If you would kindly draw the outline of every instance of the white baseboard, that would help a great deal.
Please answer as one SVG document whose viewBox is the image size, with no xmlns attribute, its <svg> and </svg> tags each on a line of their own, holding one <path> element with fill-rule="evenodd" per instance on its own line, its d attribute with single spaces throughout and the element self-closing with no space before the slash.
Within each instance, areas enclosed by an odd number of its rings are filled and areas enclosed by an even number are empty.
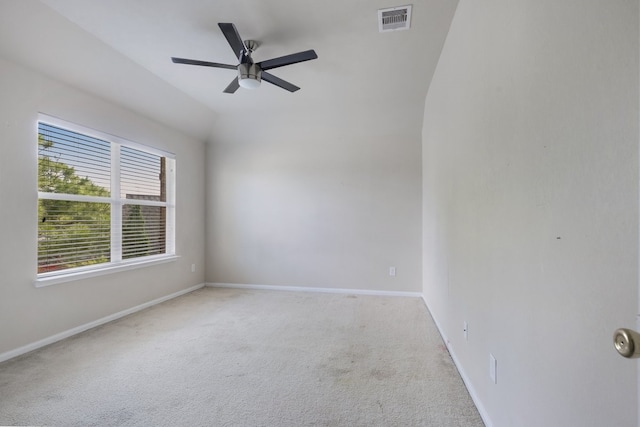
<svg viewBox="0 0 640 427">
<path fill-rule="evenodd" d="M 134 313 L 182 295 L 192 292 L 205 286 L 204 284 L 200 284 L 171 294 L 142 304 L 119 312 L 57 334 L 19 348 L 0 354 L 0 362 L 2 362 L 43 347 L 93 328 Z"/>
<path fill-rule="evenodd" d="M 416 292 L 392 291 L 366 290 L 356 289 L 326 288 L 303 287 L 248 284 L 220 283 L 206 283 L 206 287 L 223 288 L 246 289 L 283 291 L 306 292 L 329 293 L 366 295 L 377 296 L 389 296 L 412 297 L 422 297 L 422 293 Z"/>
<path fill-rule="evenodd" d="M 476 406 L 483 421 L 486 427 L 493 427 L 493 424 L 490 419 L 488 414 L 473 385 L 459 361 L 454 351 L 450 346 L 447 338 L 437 319 L 433 315 L 425 298 L 422 294 L 422 299 L 437 328 L 462 379 L 473 401 Z"/>
</svg>

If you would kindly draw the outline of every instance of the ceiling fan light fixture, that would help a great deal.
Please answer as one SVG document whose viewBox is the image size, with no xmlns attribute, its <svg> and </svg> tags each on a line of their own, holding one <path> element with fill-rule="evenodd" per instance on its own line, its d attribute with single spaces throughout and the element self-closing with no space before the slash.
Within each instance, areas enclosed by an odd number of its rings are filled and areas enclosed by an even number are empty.
<svg viewBox="0 0 640 427">
<path fill-rule="evenodd" d="M 246 63 L 238 65 L 238 82 L 241 87 L 248 89 L 255 89 L 259 87 L 261 83 L 261 70 L 258 64 L 252 63 Z"/>
<path fill-rule="evenodd" d="M 242 88 L 249 89 L 256 89 L 260 86 L 261 82 L 262 81 L 254 78 L 249 77 L 247 78 L 243 78 L 239 80 L 239 84 Z"/>
</svg>

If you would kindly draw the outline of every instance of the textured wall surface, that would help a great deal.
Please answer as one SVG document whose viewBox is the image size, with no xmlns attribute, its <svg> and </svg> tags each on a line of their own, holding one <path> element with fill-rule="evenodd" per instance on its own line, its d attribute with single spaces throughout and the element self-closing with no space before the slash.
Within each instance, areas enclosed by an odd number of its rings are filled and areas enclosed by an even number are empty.
<svg viewBox="0 0 640 427">
<path fill-rule="evenodd" d="M 618 357 L 612 346 L 612 332 L 619 327 L 634 327 L 638 306 L 638 1 L 465 1 L 460 2 L 426 101 L 423 132 L 424 295 L 484 411 L 496 427 L 532 426 L 637 426 L 637 363 Z M 489 379 L 489 353 L 497 358 L 497 385 Z M 468 341 L 463 336 L 463 321 L 469 324 Z"/>
<path fill-rule="evenodd" d="M 279 285 L 419 292 L 421 281 L 421 202 L 420 141 L 421 112 L 407 114 L 386 106 L 365 112 L 355 111 L 349 113 L 323 108 L 318 111 L 253 117 L 249 125 L 238 119 L 226 123 L 217 132 L 208 150 L 207 209 L 207 281 L 246 284 Z M 388 273 L 391 266 L 397 267 L 397 275 L 391 278 Z"/>
</svg>

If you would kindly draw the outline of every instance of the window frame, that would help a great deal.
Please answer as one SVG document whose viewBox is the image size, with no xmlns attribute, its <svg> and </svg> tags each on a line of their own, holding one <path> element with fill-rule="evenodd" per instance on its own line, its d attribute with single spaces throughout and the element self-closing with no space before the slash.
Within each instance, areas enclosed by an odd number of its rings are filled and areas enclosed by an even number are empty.
<svg viewBox="0 0 640 427">
<path fill-rule="evenodd" d="M 108 262 L 50 272 L 36 273 L 35 286 L 40 287 L 98 276 L 106 274 L 175 261 L 178 257 L 175 250 L 176 168 L 176 159 L 175 154 L 153 147 L 134 142 L 127 139 L 93 129 L 39 112 L 36 123 L 36 135 L 39 134 L 39 124 L 43 123 L 108 142 L 111 150 L 110 197 L 67 194 L 63 193 L 51 193 L 38 191 L 38 200 L 57 200 L 106 203 L 110 205 L 111 260 Z M 166 158 L 166 201 L 159 201 L 123 198 L 120 189 L 120 147 L 126 147 Z M 122 259 L 123 235 L 123 223 L 122 214 L 124 205 L 153 206 L 164 207 L 166 212 L 165 227 L 165 253 Z"/>
</svg>

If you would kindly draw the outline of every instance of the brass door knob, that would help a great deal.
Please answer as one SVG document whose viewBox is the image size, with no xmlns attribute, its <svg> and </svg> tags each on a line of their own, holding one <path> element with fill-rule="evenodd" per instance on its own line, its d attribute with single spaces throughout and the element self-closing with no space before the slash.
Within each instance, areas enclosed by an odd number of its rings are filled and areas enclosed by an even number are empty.
<svg viewBox="0 0 640 427">
<path fill-rule="evenodd" d="M 614 333 L 614 346 L 620 355 L 626 358 L 640 358 L 640 335 L 638 332 L 624 328 L 619 328 Z"/>
</svg>

